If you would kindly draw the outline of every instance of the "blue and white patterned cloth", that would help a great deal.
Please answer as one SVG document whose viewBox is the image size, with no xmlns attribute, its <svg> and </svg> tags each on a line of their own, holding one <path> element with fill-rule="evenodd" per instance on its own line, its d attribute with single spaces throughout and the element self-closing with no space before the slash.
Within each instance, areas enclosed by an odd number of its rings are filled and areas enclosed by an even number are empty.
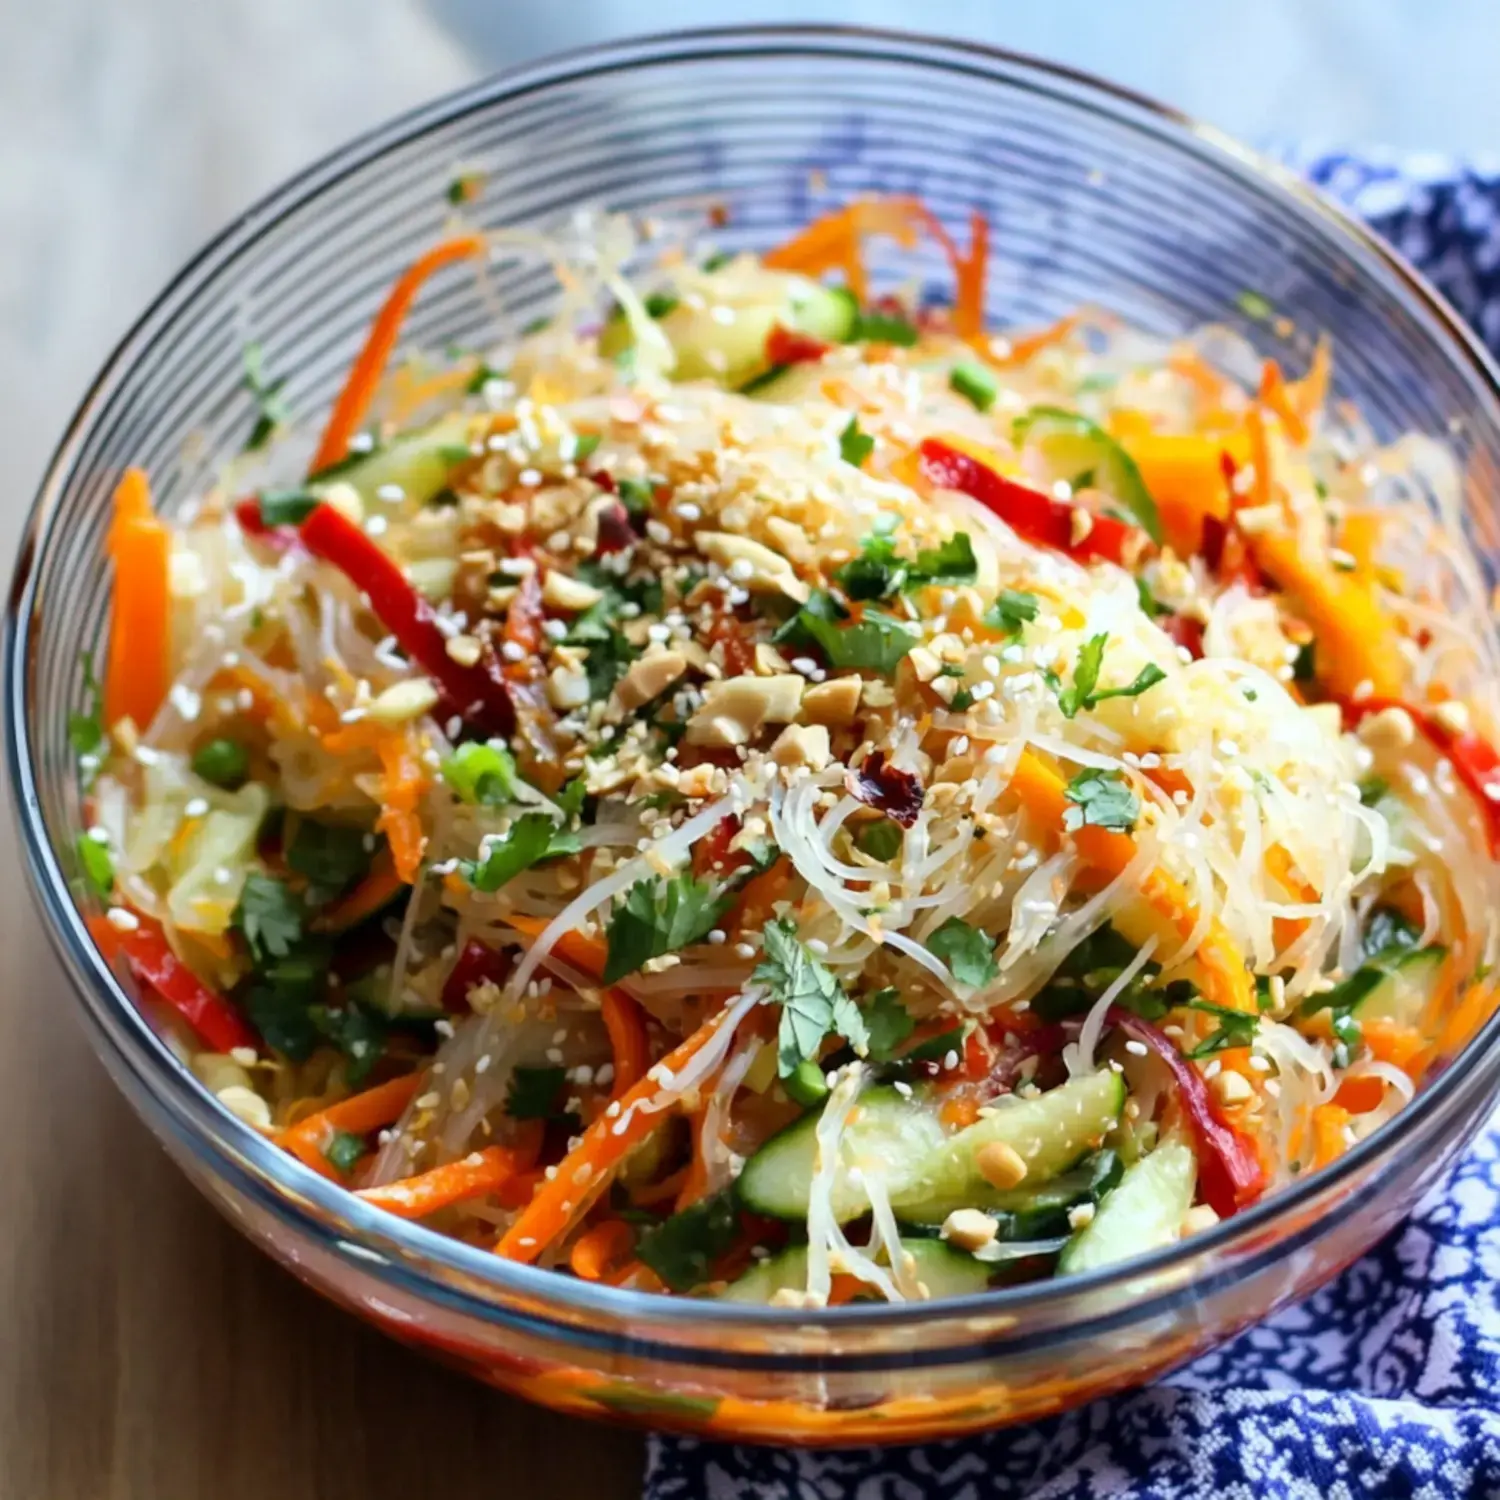
<svg viewBox="0 0 1500 1500">
<path fill-rule="evenodd" d="M 645 1500 L 1105 1500 L 1191 1500 L 1212 1496 L 1224 1500 L 1353 1500 L 1358 1497 L 1500 1496 L 1500 1118 L 1497 1114 L 1448 1185 L 1420 1206 L 1406 1226 L 1305 1303 L 1285 1312 L 1153 1386 L 1030 1426 L 928 1447 L 810 1453 L 664 1438 L 651 1440 Z M 1441 159 L 1306 154 L 1293 158 L 1313 180 L 1364 216 L 1422 269 L 1500 354 L 1500 164 L 1462 168 Z"/>
</svg>

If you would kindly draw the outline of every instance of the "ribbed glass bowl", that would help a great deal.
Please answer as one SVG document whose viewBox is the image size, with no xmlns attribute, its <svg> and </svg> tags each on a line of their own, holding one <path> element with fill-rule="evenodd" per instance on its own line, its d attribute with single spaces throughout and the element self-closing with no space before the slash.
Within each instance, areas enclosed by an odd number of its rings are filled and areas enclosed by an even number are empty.
<svg viewBox="0 0 1500 1500">
<path fill-rule="evenodd" d="M 104 634 L 108 588 L 102 548 L 109 496 L 125 465 L 144 465 L 166 510 L 181 506 L 242 440 L 254 416 L 239 365 L 246 338 L 258 338 L 298 417 L 314 423 L 336 392 L 373 312 L 398 271 L 443 230 L 445 186 L 456 168 L 482 170 L 489 185 L 473 213 L 485 225 L 541 223 L 584 204 L 637 211 L 725 206 L 724 245 L 767 247 L 831 204 L 871 192 L 918 193 L 953 226 L 978 207 L 994 227 L 991 318 L 1040 323 L 1086 301 L 1163 334 L 1222 319 L 1299 370 L 1310 334 L 1326 329 L 1337 347 L 1337 396 L 1356 402 L 1383 437 L 1414 429 L 1446 438 L 1467 470 L 1475 526 L 1492 536 L 1500 436 L 1495 371 L 1436 295 L 1386 248 L 1289 178 L 1149 102 L 1067 72 L 996 52 L 909 36 L 808 29 L 688 34 L 609 46 L 508 74 L 399 120 L 321 162 L 244 215 L 184 270 L 130 333 L 87 394 L 48 471 L 24 538 L 8 609 L 6 737 L 30 874 L 94 1042 L 121 1089 L 193 1180 L 245 1233 L 309 1284 L 396 1335 L 500 1385 L 558 1407 L 762 1440 L 836 1443 L 908 1440 L 1031 1418 L 1152 1377 L 1315 1287 L 1396 1224 L 1477 1128 L 1497 1092 L 1495 1022 L 1388 1127 L 1327 1170 L 1186 1244 L 1114 1270 L 931 1305 L 843 1307 L 819 1314 L 650 1297 L 512 1264 L 383 1215 L 313 1174 L 217 1106 L 159 1040 L 92 946 L 75 901 L 70 848 L 82 821 L 66 719 L 82 698 L 80 655 Z M 420 297 L 407 346 L 484 345 L 499 329 L 471 274 L 447 271 Z M 496 271 L 500 309 L 513 326 L 543 311 L 553 292 L 546 269 L 512 264 Z M 944 267 L 922 256 L 878 262 L 888 279 L 916 274 L 945 289 Z"/>
</svg>

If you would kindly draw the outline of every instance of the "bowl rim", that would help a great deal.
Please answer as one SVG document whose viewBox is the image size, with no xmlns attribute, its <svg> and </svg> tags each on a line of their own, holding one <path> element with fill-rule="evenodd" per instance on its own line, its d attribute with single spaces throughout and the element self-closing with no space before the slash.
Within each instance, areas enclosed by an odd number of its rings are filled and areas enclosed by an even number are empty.
<svg viewBox="0 0 1500 1500">
<path fill-rule="evenodd" d="M 96 1035 L 188 1132 L 191 1144 L 238 1168 L 276 1212 L 336 1241 L 335 1253 L 368 1272 L 378 1263 L 415 1284 L 419 1294 L 498 1324 L 515 1318 L 513 1309 L 464 1290 L 453 1278 L 473 1278 L 503 1295 L 632 1324 L 846 1332 L 899 1329 L 985 1315 L 1035 1314 L 1162 1275 L 1165 1284 L 1130 1305 L 1133 1318 L 1183 1290 L 1170 1274 L 1198 1257 L 1239 1250 L 1243 1261 L 1260 1261 L 1254 1241 L 1387 1157 L 1497 1059 L 1500 1011 L 1490 1019 L 1447 1069 L 1390 1121 L 1335 1162 L 1186 1241 L 1102 1270 L 928 1303 L 852 1305 L 815 1311 L 713 1303 L 595 1285 L 531 1265 L 521 1265 L 380 1212 L 316 1173 L 216 1103 L 156 1034 L 92 943 L 41 814 L 27 720 L 28 676 L 39 569 L 90 423 L 154 335 L 268 230 L 387 153 L 489 105 L 619 72 L 689 61 L 838 57 L 954 71 L 1036 92 L 1135 127 L 1271 196 L 1326 234 L 1329 249 L 1392 281 L 1488 401 L 1488 419 L 1500 433 L 1500 371 L 1475 334 L 1434 287 L 1385 240 L 1286 167 L 1154 98 L 1072 67 L 1002 48 L 897 29 L 771 24 L 704 28 L 631 36 L 571 50 L 504 70 L 404 112 L 335 148 L 263 195 L 191 256 L 122 336 L 87 389 L 47 464 L 21 533 L 5 619 L 5 736 L 11 788 L 28 869 L 49 934 Z M 701 1352 L 674 1343 L 663 1350 L 680 1359 Z M 930 1355 L 908 1348 L 905 1363 L 919 1363 Z M 1272 1253 L 1298 1234 L 1271 1236 Z M 831 1349 L 823 1358 L 843 1365 L 846 1358 Z"/>
</svg>

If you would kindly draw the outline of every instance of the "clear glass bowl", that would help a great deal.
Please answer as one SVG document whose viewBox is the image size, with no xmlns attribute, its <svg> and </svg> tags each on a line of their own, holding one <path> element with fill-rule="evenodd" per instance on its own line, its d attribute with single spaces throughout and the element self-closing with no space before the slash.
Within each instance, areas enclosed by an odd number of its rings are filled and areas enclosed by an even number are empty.
<svg viewBox="0 0 1500 1500">
<path fill-rule="evenodd" d="M 1497 1020 L 1392 1124 L 1327 1170 L 1186 1244 L 1114 1270 L 933 1305 L 844 1307 L 816 1314 L 640 1296 L 509 1263 L 380 1214 L 312 1173 L 219 1108 L 164 1046 L 90 943 L 70 882 L 80 808 L 65 725 L 81 696 L 80 651 L 100 643 L 108 598 L 102 545 L 109 495 L 124 465 L 144 465 L 165 508 L 181 505 L 246 434 L 254 414 L 239 375 L 243 341 L 259 338 L 299 418 L 314 419 L 332 399 L 377 304 L 400 268 L 441 232 L 453 169 L 483 170 L 482 222 L 516 224 L 595 204 L 636 211 L 724 204 L 726 246 L 769 246 L 828 204 L 867 192 L 917 192 L 954 225 L 977 206 L 995 227 L 991 317 L 1024 323 L 1049 320 L 1085 300 L 1162 333 L 1222 318 L 1298 368 L 1308 352 L 1303 331 L 1328 330 L 1338 351 L 1337 396 L 1356 401 L 1383 436 L 1414 429 L 1446 437 L 1471 477 L 1473 522 L 1493 537 L 1500 428 L 1495 371 L 1441 300 L 1382 244 L 1285 175 L 1147 101 L 1052 67 L 986 50 L 906 36 L 812 29 L 688 34 L 615 45 L 514 72 L 406 117 L 313 167 L 243 216 L 191 263 L 131 331 L 89 392 L 56 454 L 30 519 L 10 597 L 6 733 L 29 870 L 94 1043 L 122 1090 L 194 1181 L 248 1235 L 310 1285 L 399 1337 L 499 1385 L 560 1408 L 752 1439 L 836 1443 L 912 1440 L 1027 1419 L 1151 1378 L 1311 1290 L 1393 1227 L 1478 1127 L 1497 1093 Z M 496 325 L 471 276 L 447 274 L 422 295 L 407 334 L 411 347 L 483 342 Z M 504 315 L 524 323 L 551 297 L 545 269 L 513 264 L 495 275 Z M 1270 301 L 1280 318 L 1256 323 L 1247 289 Z M 941 289 L 945 270 L 930 256 L 915 267 Z M 880 262 L 886 278 L 913 274 L 907 258 Z"/>
</svg>

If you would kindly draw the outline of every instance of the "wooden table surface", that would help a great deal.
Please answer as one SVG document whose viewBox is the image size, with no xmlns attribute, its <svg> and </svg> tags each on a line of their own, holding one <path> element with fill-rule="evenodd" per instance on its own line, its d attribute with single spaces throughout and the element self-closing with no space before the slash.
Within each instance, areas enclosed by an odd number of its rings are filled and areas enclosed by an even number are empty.
<svg viewBox="0 0 1500 1500">
<path fill-rule="evenodd" d="M 9 808 L 0 820 L 0 848 L 12 873 L 0 924 L 0 1353 L 0 1500 L 428 1500 L 493 1500 L 497 1496 L 621 1500 L 639 1495 L 642 1443 L 633 1434 L 544 1413 L 432 1364 L 322 1301 L 241 1239 L 191 1188 L 124 1103 L 91 1051 L 12 858 L 14 827 Z"/>
</svg>

